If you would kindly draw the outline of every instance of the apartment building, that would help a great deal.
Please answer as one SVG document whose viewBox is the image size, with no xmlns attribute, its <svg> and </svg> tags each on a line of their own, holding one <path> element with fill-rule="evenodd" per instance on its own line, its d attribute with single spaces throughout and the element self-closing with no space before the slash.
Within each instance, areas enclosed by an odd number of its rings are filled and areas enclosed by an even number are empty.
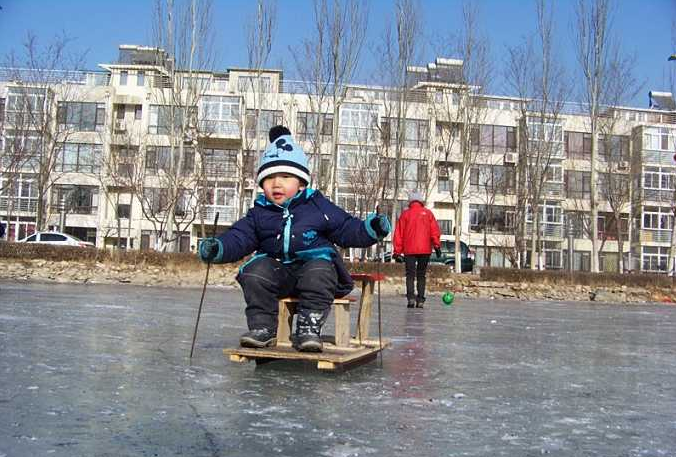
<svg viewBox="0 0 676 457">
<path fill-rule="evenodd" d="M 267 130 L 275 124 L 287 124 L 309 154 L 314 187 L 334 190 L 331 199 L 360 217 L 379 206 L 381 211 L 400 213 L 410 189 L 423 190 L 440 223 L 443 238 L 453 239 L 456 211 L 462 211 L 461 237 L 476 253 L 477 265 L 512 266 L 517 262 L 519 239 L 527 260 L 534 255 L 541 268 L 588 270 L 590 265 L 591 134 L 583 107 L 568 102 L 556 117 L 545 120 L 523 110 L 523 101 L 513 97 L 481 95 L 481 116 L 470 124 L 457 117 L 463 86 L 459 80 L 462 61 L 440 58 L 424 67 L 410 67 L 407 88 L 350 85 L 336 100 L 315 84 L 285 80 L 282 71 L 231 68 L 220 73 L 176 70 L 169 56 L 156 48 L 122 45 L 117 62 L 100 65 L 101 71 L 62 75 L 57 84 L 21 78 L 25 72 L 0 68 L 0 139 L 3 154 L 0 171 L 0 219 L 7 229 L 6 239 L 14 242 L 33 232 L 40 219 L 45 227 L 63 230 L 103 247 L 135 249 L 164 249 L 171 239 L 179 251 L 192 251 L 219 214 L 219 230 L 225 229 L 240 217 L 251 204 L 257 191 L 254 179 L 258 155 L 267 143 Z M 676 112 L 671 94 L 651 93 L 656 105 L 646 109 L 625 107 L 609 110 L 605 115 L 613 119 L 613 131 L 600 135 L 596 171 L 599 203 L 598 234 L 602 271 L 617 271 L 620 255 L 625 269 L 666 272 L 672 237 L 674 196 Z M 549 149 L 537 212 L 523 202 L 529 180 L 523 175 L 530 163 L 528 146 L 546 144 Z M 472 161 L 463 163 L 462 138 L 467 138 Z M 457 187 L 462 177 L 467 185 L 460 200 Z"/>
</svg>

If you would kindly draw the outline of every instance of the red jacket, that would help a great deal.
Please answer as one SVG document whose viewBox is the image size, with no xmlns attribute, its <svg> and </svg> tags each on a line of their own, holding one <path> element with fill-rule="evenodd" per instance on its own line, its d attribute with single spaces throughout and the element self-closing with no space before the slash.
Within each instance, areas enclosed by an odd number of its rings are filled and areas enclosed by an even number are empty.
<svg viewBox="0 0 676 457">
<path fill-rule="evenodd" d="M 440 230 L 437 222 L 432 212 L 426 208 L 418 201 L 414 201 L 409 204 L 409 208 L 402 213 L 396 225 L 394 236 L 394 255 L 401 254 L 407 255 L 420 254 L 431 254 L 433 247 L 440 247 Z"/>
</svg>

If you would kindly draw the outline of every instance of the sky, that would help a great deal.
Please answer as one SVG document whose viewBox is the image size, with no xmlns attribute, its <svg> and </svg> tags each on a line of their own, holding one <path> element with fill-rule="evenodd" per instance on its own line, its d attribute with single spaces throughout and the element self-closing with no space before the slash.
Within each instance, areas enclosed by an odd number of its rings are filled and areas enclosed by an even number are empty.
<svg viewBox="0 0 676 457">
<path fill-rule="evenodd" d="M 151 45 L 152 0 L 0 0 L 0 66 L 11 50 L 19 52 L 28 32 L 32 32 L 42 44 L 50 43 L 57 34 L 64 33 L 73 39 L 69 49 L 75 53 L 87 52 L 86 69 L 96 70 L 99 63 L 110 63 L 117 59 L 118 44 Z M 676 62 L 667 62 L 668 56 L 675 53 L 672 25 L 676 20 L 676 0 L 615 0 L 614 30 L 618 31 L 624 53 L 636 55 L 635 75 L 643 88 L 626 104 L 637 107 L 648 107 L 648 90 L 670 91 L 669 72 L 675 72 Z M 532 0 L 475 0 L 481 11 L 480 29 L 490 41 L 494 77 L 489 93 L 511 95 L 504 79 L 505 58 L 508 47 L 518 45 L 524 36 L 535 31 L 535 8 Z M 254 0 L 214 0 L 214 24 L 218 70 L 247 66 L 245 26 L 254 9 Z M 277 27 L 269 67 L 283 69 L 286 78 L 295 79 L 292 49 L 312 32 L 312 0 L 277 0 Z M 420 65 L 433 61 L 438 52 L 438 37 L 449 36 L 461 27 L 461 0 L 420 0 L 425 32 L 423 40 L 424 50 Z M 372 47 L 380 38 L 385 23 L 392 15 L 394 1 L 369 0 L 369 31 L 361 66 L 355 82 L 368 83 L 375 63 Z M 575 2 L 571 0 L 554 0 L 556 47 L 563 63 L 572 73 L 576 71 L 572 30 Z"/>
</svg>

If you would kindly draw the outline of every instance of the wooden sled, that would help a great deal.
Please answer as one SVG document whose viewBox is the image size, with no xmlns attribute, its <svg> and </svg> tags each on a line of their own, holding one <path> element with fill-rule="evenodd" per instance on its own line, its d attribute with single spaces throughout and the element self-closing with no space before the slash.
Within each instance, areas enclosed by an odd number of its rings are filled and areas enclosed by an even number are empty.
<svg viewBox="0 0 676 457">
<path fill-rule="evenodd" d="M 293 348 L 291 339 L 293 324 L 293 317 L 296 312 L 297 299 L 290 297 L 279 299 L 279 309 L 276 346 L 261 348 L 227 348 L 222 351 L 234 362 L 247 362 L 253 360 L 258 364 L 280 359 L 316 362 L 318 369 L 336 371 L 363 364 L 374 360 L 380 351 L 391 344 L 389 340 L 370 337 L 369 331 L 375 282 L 382 280 L 385 276 L 372 274 L 353 274 L 352 278 L 361 284 L 361 293 L 356 328 L 353 336 L 350 326 L 350 310 L 355 305 L 357 300 L 353 298 L 334 299 L 333 308 L 335 324 L 335 335 L 323 335 L 323 353 L 300 352 Z"/>
</svg>

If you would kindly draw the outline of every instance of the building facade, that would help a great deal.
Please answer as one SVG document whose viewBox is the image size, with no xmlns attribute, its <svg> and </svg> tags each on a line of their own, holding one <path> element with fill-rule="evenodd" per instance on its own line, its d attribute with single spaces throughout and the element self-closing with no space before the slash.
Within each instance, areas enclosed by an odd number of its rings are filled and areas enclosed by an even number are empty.
<svg viewBox="0 0 676 457">
<path fill-rule="evenodd" d="M 422 190 L 439 221 L 444 239 L 453 239 L 457 211 L 461 211 L 461 238 L 475 252 L 477 265 L 506 266 L 527 265 L 532 257 L 539 268 L 589 270 L 591 257 L 590 216 L 592 138 L 584 107 L 569 103 L 545 120 L 516 97 L 473 95 L 474 118 L 458 116 L 469 88 L 458 81 L 462 61 L 441 58 L 425 67 L 410 67 L 407 87 L 395 88 L 350 85 L 339 91 L 312 83 L 285 80 L 280 70 L 230 69 L 221 73 L 174 70 L 171 59 L 160 49 L 121 45 L 118 62 L 101 65 L 102 71 L 59 75 L 59 79 L 33 79 L 28 70 L 0 69 L 0 215 L 8 241 L 18 241 L 38 228 L 59 229 L 105 248 L 194 250 L 200 238 L 209 233 L 217 212 L 221 231 L 244 214 L 258 191 L 254 175 L 259 154 L 265 147 L 270 126 L 286 124 L 309 155 L 314 188 L 320 188 L 349 212 L 362 216 L 378 207 L 396 217 L 405 206 L 408 190 Z M 607 128 L 599 134 L 595 171 L 598 200 L 598 238 L 601 270 L 666 271 L 674 237 L 676 112 L 670 94 L 658 93 L 661 108 L 613 108 L 605 111 Z M 533 151 L 548 151 L 544 162 Z"/>
</svg>

